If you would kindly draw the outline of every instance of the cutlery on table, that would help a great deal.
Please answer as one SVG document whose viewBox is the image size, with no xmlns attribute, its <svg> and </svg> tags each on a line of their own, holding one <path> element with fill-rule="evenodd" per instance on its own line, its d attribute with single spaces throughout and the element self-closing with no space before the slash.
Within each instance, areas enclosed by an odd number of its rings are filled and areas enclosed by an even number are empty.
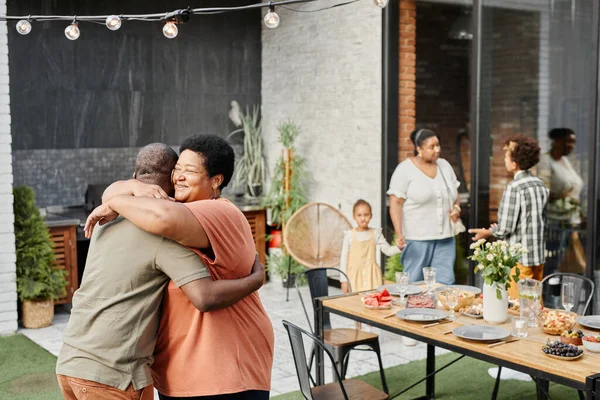
<svg viewBox="0 0 600 400">
<path fill-rule="evenodd" d="M 504 340 L 490 344 L 489 343 L 488 348 L 490 348 L 498 346 L 509 343 L 515 342 L 519 340 L 518 338 L 514 338 L 512 339 Z"/>
<path fill-rule="evenodd" d="M 452 322 L 454 321 L 449 320 L 445 320 L 443 321 L 439 321 L 434 323 L 428 324 L 422 326 L 423 328 L 427 328 L 443 324 Z"/>
</svg>

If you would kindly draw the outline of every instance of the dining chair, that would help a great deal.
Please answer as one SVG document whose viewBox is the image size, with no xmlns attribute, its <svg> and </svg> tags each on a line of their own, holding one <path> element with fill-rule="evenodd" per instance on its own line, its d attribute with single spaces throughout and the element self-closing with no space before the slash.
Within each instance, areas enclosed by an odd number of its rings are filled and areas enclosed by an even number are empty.
<svg viewBox="0 0 600 400">
<path fill-rule="evenodd" d="M 334 358 L 328 347 L 314 335 L 285 320 L 284 319 L 283 324 L 287 331 L 290 342 L 301 393 L 306 400 L 331 400 L 336 399 L 353 400 L 361 400 L 365 399 L 374 400 L 384 400 L 389 399 L 388 394 L 372 386 L 365 382 L 355 379 L 350 379 L 346 380 L 341 377 L 336 365 Z M 312 343 L 314 350 L 317 346 L 322 349 L 332 363 L 333 369 L 336 376 L 335 382 L 323 385 L 311 387 L 311 377 L 310 373 L 311 369 L 307 362 L 303 337 L 307 337 Z"/>
<path fill-rule="evenodd" d="M 595 289 L 595 283 L 590 279 L 584 276 L 578 274 L 557 272 L 544 277 L 542 281 L 542 296 L 545 307 L 560 309 L 562 308 L 561 295 L 562 284 L 568 282 L 575 284 L 576 301 L 572 311 L 581 315 L 585 315 L 591 303 Z"/>
<path fill-rule="evenodd" d="M 333 354 L 334 364 L 340 371 L 341 379 L 344 379 L 347 372 L 350 353 L 351 350 L 372 351 L 376 354 L 380 370 L 380 374 L 382 385 L 384 392 L 389 393 L 382 361 L 378 335 L 373 333 L 354 328 L 332 328 L 329 313 L 324 311 L 323 316 L 323 324 L 324 334 L 323 341 L 325 345 Z M 350 283 L 345 273 L 337 268 L 314 268 L 302 272 L 297 276 L 296 283 L 296 288 L 311 331 L 318 337 L 318 332 L 314 331 L 312 324 L 299 287 L 299 283 L 304 275 L 306 276 L 311 296 L 311 302 L 313 309 L 315 313 L 314 298 L 323 297 L 329 296 L 328 271 L 336 271 L 342 276 L 346 277 L 351 292 Z M 314 345 L 310 357 L 309 368 L 312 368 L 312 363 L 315 353 Z M 359 346 L 367 348 L 356 348 Z"/>
<path fill-rule="evenodd" d="M 548 275 L 542 279 L 542 298 L 545 307 L 558 309 L 562 309 L 561 294 L 562 283 L 567 282 L 575 283 L 576 303 L 572 311 L 584 316 L 589 307 L 595 291 L 595 285 L 593 281 L 587 277 L 571 273 L 563 273 L 559 272 Z M 492 396 L 492 400 L 496 399 L 498 394 L 502 367 L 499 366 Z M 579 390 L 579 397 L 583 400 L 583 393 Z"/>
</svg>

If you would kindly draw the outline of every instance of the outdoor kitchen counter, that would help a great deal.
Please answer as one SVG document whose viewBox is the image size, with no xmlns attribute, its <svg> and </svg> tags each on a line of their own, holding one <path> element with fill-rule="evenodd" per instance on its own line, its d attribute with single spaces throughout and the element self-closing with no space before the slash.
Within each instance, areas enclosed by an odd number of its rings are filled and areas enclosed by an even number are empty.
<svg viewBox="0 0 600 400">
<path fill-rule="evenodd" d="M 69 226 L 78 226 L 82 222 L 78 219 L 73 218 L 69 218 L 58 215 L 51 214 L 45 216 L 45 220 L 46 224 L 49 228 Z"/>
</svg>

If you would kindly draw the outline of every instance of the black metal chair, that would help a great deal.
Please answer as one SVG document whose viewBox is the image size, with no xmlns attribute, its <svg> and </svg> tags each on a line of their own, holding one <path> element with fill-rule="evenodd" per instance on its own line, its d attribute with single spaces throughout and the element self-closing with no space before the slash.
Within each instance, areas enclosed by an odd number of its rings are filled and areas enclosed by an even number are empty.
<svg viewBox="0 0 600 400">
<path fill-rule="evenodd" d="M 382 362 L 378 335 L 353 328 L 332 328 L 329 313 L 323 313 L 323 320 L 324 336 L 323 341 L 325 345 L 333 354 L 334 364 L 341 372 L 341 379 L 345 379 L 351 350 L 371 351 L 375 352 L 378 360 L 383 390 L 389 394 Z M 298 275 L 296 281 L 296 288 L 310 328 L 314 335 L 318 336 L 318 332 L 314 332 L 309 315 L 304 302 L 298 283 L 302 276 L 306 276 L 308 282 L 314 314 L 314 298 L 323 297 L 329 296 L 327 271 L 336 271 L 347 278 L 347 275 L 342 271 L 336 268 L 313 268 L 305 271 Z M 312 363 L 314 356 L 314 346 L 310 356 L 309 368 L 312 367 Z M 357 346 L 365 346 L 366 349 L 357 348 Z M 348 282 L 351 291 L 349 280 Z"/>
<path fill-rule="evenodd" d="M 342 399 L 349 400 L 354 399 L 385 400 L 389 398 L 388 394 L 362 381 L 354 379 L 344 380 L 340 375 L 335 365 L 334 358 L 327 346 L 322 343 L 316 336 L 284 320 L 283 324 L 288 333 L 301 392 L 306 400 L 311 400 Z M 303 336 L 309 338 L 312 342 L 313 349 L 310 353 L 314 353 L 315 346 L 320 347 L 329 358 L 333 365 L 334 372 L 336 377 L 336 382 L 310 388 L 312 379 L 310 372 L 310 368 L 307 362 Z"/>
<path fill-rule="evenodd" d="M 565 273 L 557 272 L 543 278 L 542 283 L 543 287 L 542 292 L 542 296 L 545 307 L 562 309 L 561 294 L 562 283 L 570 282 L 575 284 L 576 302 L 573 311 L 581 315 L 585 315 L 592 300 L 595 289 L 595 283 L 590 279 L 584 276 L 570 273 Z"/>
<path fill-rule="evenodd" d="M 561 294 L 562 282 L 570 282 L 575 284 L 575 293 L 578 298 L 572 311 L 582 315 L 586 313 L 592 300 L 595 290 L 595 285 L 593 281 L 585 276 L 569 273 L 562 273 L 558 272 L 549 275 L 543 278 L 542 283 L 542 298 L 544 303 L 544 307 L 558 309 L 562 309 Z M 498 394 L 502 367 L 499 366 L 492 396 L 492 400 L 496 400 Z M 579 397 L 583 400 L 583 393 L 579 390 Z"/>
</svg>

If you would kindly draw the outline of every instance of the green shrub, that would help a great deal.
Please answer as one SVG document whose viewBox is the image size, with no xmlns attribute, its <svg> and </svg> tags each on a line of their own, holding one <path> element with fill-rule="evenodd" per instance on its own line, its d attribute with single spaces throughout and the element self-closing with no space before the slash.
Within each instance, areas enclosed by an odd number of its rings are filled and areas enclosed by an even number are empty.
<svg viewBox="0 0 600 400">
<path fill-rule="evenodd" d="M 16 259 L 17 290 L 20 301 L 55 300 L 66 295 L 66 271 L 51 268 L 55 259 L 53 248 L 48 229 L 34 201 L 34 193 L 31 188 L 23 186 L 14 188 L 14 210 L 15 218 L 14 227 L 16 246 Z"/>
<path fill-rule="evenodd" d="M 287 278 L 288 274 L 288 268 L 291 275 L 296 275 L 306 270 L 304 266 L 299 263 L 289 255 L 280 254 L 276 253 L 276 254 L 267 255 L 267 268 L 274 273 L 282 278 Z M 299 284 L 304 284 L 306 281 L 305 275 L 299 282 Z"/>
</svg>

